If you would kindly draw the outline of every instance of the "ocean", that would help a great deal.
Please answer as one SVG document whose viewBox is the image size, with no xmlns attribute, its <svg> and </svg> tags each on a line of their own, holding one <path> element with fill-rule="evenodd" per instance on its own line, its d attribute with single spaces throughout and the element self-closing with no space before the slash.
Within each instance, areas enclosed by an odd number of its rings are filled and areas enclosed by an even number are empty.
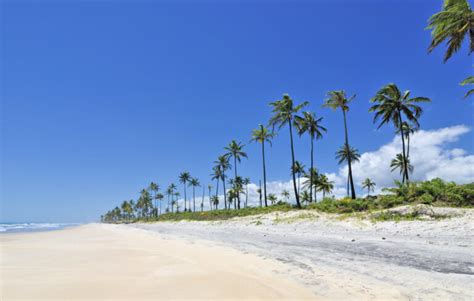
<svg viewBox="0 0 474 301">
<path fill-rule="evenodd" d="M 0 233 L 23 232 L 28 232 L 47 231 L 64 229 L 64 228 L 78 225 L 80 224 L 74 223 L 0 223 Z"/>
</svg>

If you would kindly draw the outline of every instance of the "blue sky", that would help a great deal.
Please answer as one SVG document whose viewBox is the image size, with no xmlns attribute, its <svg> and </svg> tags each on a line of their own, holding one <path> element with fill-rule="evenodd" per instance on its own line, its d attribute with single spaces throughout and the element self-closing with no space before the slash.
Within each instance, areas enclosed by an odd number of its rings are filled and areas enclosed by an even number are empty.
<svg viewBox="0 0 474 301">
<path fill-rule="evenodd" d="M 247 143 L 252 129 L 268 121 L 270 110 L 268 103 L 288 93 L 297 101 L 307 100 L 311 102 L 309 109 L 324 117 L 324 124 L 329 130 L 325 138 L 316 144 L 316 164 L 322 172 L 337 173 L 338 167 L 333 154 L 343 142 L 342 115 L 320 107 L 327 91 L 338 89 L 357 94 L 348 116 L 351 143 L 363 153 L 374 151 L 391 142 L 394 136 L 391 126 L 377 131 L 368 112 L 370 98 L 384 83 L 395 82 L 403 89 L 410 89 L 414 95 L 430 97 L 434 102 L 426 106 L 421 122 L 423 129 L 434 131 L 456 125 L 465 125 L 467 134 L 448 142 L 452 148 L 465 150 L 462 156 L 472 155 L 472 100 L 460 100 L 465 90 L 457 84 L 470 73 L 472 64 L 465 47 L 446 64 L 442 64 L 443 48 L 427 55 L 430 33 L 425 30 L 427 18 L 440 9 L 441 1 L 307 1 L 269 2 L 265 1 L 127 2 L 122 1 L 94 2 L 77 1 L 40 3 L 7 1 L 2 4 L 2 148 L 2 184 L 0 221 L 60 221 L 77 222 L 95 220 L 106 210 L 126 199 L 136 198 L 138 192 L 152 180 L 164 187 L 177 180 L 178 173 L 187 170 L 207 185 L 213 162 L 232 138 Z M 269 181 L 286 181 L 290 178 L 288 136 L 285 129 L 278 137 L 268 155 Z M 239 168 L 239 172 L 257 182 L 261 176 L 259 146 L 251 144 L 246 147 L 249 157 Z M 308 162 L 309 141 L 304 137 L 295 143 L 298 160 Z"/>
</svg>

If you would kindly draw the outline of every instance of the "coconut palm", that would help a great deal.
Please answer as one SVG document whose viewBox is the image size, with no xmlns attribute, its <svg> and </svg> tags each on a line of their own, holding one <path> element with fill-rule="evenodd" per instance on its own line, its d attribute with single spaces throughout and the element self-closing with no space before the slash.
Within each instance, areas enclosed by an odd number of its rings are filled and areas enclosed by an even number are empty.
<svg viewBox="0 0 474 301">
<path fill-rule="evenodd" d="M 376 185 L 377 184 L 368 178 L 366 178 L 362 183 L 362 187 L 363 189 L 366 188 L 368 192 L 368 195 L 366 196 L 370 196 L 370 192 L 373 191 L 374 191 Z"/>
<path fill-rule="evenodd" d="M 300 192 L 301 185 L 300 181 L 301 175 L 304 174 L 305 170 L 305 166 L 299 161 L 297 161 L 299 160 L 295 161 L 295 166 L 294 164 L 292 172 L 296 173 L 298 177 L 298 195 Z"/>
<path fill-rule="evenodd" d="M 464 80 L 460 85 L 462 86 L 469 85 L 474 85 L 474 76 L 470 76 Z M 464 98 L 466 98 L 470 96 L 470 95 L 474 93 L 474 89 L 469 89 L 464 96 Z"/>
<path fill-rule="evenodd" d="M 269 125 L 273 127 L 277 127 L 280 129 L 286 125 L 288 125 L 289 130 L 290 134 L 290 139 L 291 157 L 292 161 L 291 166 L 293 167 L 295 164 L 295 158 L 293 138 L 293 132 L 292 128 L 295 124 L 294 116 L 304 107 L 309 104 L 306 101 L 298 105 L 294 105 L 293 101 L 288 94 L 284 94 L 282 99 L 271 103 L 273 116 L 270 118 Z M 292 172 L 293 184 L 294 192 L 296 200 L 296 207 L 301 208 L 296 182 L 296 176 L 294 172 Z"/>
<path fill-rule="evenodd" d="M 271 193 L 268 195 L 268 200 L 270 201 L 273 206 L 277 200 L 277 198 L 275 194 Z"/>
<path fill-rule="evenodd" d="M 290 197 L 290 194 L 288 190 L 283 190 L 281 193 L 281 195 L 283 198 L 284 199 L 288 202 Z"/>
<path fill-rule="evenodd" d="M 310 198 L 310 196 L 309 192 L 306 190 L 302 192 L 300 196 L 303 204 L 304 202 L 307 206 L 309 204 L 311 196 Z"/>
<path fill-rule="evenodd" d="M 303 112 L 303 116 L 295 116 L 295 120 L 297 125 L 299 134 L 300 136 L 306 133 L 310 136 L 311 143 L 310 160 L 310 168 L 313 169 L 314 167 L 314 139 L 322 139 L 323 135 L 323 132 L 327 132 L 327 129 L 321 125 L 323 118 L 317 118 L 314 113 L 310 112 Z M 310 195 L 312 198 L 312 185 L 310 188 Z M 310 182 L 313 182 L 311 178 Z"/>
<path fill-rule="evenodd" d="M 242 177 L 238 176 L 234 179 L 230 179 L 228 182 L 230 186 L 231 185 L 233 192 L 233 196 L 235 196 L 234 200 L 233 198 L 234 204 L 234 209 L 236 209 L 240 208 L 237 203 L 239 200 L 239 196 L 242 192 L 243 194 L 243 181 Z"/>
<path fill-rule="evenodd" d="M 467 0 L 445 0 L 443 6 L 442 11 L 437 13 L 430 17 L 427 29 L 432 29 L 432 40 L 427 52 L 431 52 L 444 41 L 447 41 L 447 49 L 444 58 L 444 63 L 455 53 L 461 48 L 463 41 L 467 35 L 469 39 L 469 53 L 474 52 L 474 16 L 469 3 Z"/>
<path fill-rule="evenodd" d="M 338 160 L 338 164 L 342 164 L 345 162 L 358 162 L 360 159 L 360 155 L 358 149 L 352 148 L 351 146 L 347 145 L 343 145 L 336 153 L 336 159 Z M 347 195 L 349 195 L 349 190 L 351 175 L 350 171 L 348 172 L 347 185 Z"/>
<path fill-rule="evenodd" d="M 189 182 L 189 186 L 192 186 L 193 192 L 193 212 L 195 212 L 195 188 L 201 186 L 199 180 L 196 178 L 191 178 Z"/>
<path fill-rule="evenodd" d="M 166 191 L 168 201 L 167 205 L 168 211 L 170 207 L 170 199 L 173 199 L 174 195 L 174 192 L 177 188 L 175 184 L 173 183 L 169 185 Z"/>
<path fill-rule="evenodd" d="M 263 176 L 264 186 L 263 188 L 264 196 L 265 207 L 267 207 L 267 200 L 266 179 L 266 173 L 265 152 L 265 143 L 267 142 L 271 146 L 272 144 L 271 139 L 273 139 L 275 135 L 274 132 L 270 132 L 267 128 L 260 124 L 258 129 L 253 129 L 252 134 L 251 141 L 261 143 L 262 149 Z"/>
<path fill-rule="evenodd" d="M 187 211 L 187 190 L 186 192 L 187 183 L 191 180 L 191 176 L 189 172 L 182 172 L 179 176 L 179 182 L 183 184 L 184 190 L 184 211 Z"/>
<path fill-rule="evenodd" d="M 318 179 L 318 191 L 321 191 L 323 195 L 323 200 L 326 196 L 326 193 L 331 193 L 334 188 L 334 183 L 333 181 L 329 181 L 328 177 L 324 174 L 321 174 Z"/>
<path fill-rule="evenodd" d="M 262 188 L 261 181 L 259 181 L 259 189 L 258 187 L 257 192 L 259 196 L 259 204 L 261 208 L 263 206 L 262 201 Z"/>
<path fill-rule="evenodd" d="M 204 185 L 202 186 L 203 190 L 203 191 L 201 203 L 201 212 L 203 211 L 204 207 L 205 189 L 206 190 Z"/>
<path fill-rule="evenodd" d="M 344 125 L 345 141 L 346 148 L 349 149 L 349 143 L 347 123 L 347 113 L 349 110 L 349 104 L 355 97 L 355 95 L 351 96 L 352 97 L 347 98 L 344 89 L 339 91 L 332 91 L 328 92 L 328 97 L 325 101 L 323 106 L 331 108 L 334 110 L 341 109 L 343 116 Z M 352 161 L 350 157 L 348 157 L 348 167 L 349 179 L 351 190 L 351 195 L 352 199 L 356 199 L 356 196 L 354 184 L 352 172 Z"/>
<path fill-rule="evenodd" d="M 212 195 L 211 201 L 214 206 L 215 206 L 215 210 L 219 209 L 218 208 L 219 203 L 219 199 L 217 195 L 213 196 Z"/>
<path fill-rule="evenodd" d="M 398 129 L 401 135 L 402 141 L 402 150 L 403 162 L 407 164 L 407 159 L 405 143 L 405 137 L 403 129 L 403 116 L 409 122 L 419 128 L 418 118 L 421 116 L 423 110 L 417 103 L 430 102 L 431 100 L 425 97 L 410 97 L 410 91 L 408 90 L 403 92 L 403 94 L 396 84 L 390 83 L 379 90 L 375 96 L 371 100 L 372 103 L 376 103 L 368 110 L 371 112 L 375 112 L 374 123 L 380 120 L 378 127 L 379 128 L 386 124 L 392 122 L 396 129 Z M 403 181 L 409 182 L 408 168 L 406 165 L 403 169 L 405 173 Z"/>
<path fill-rule="evenodd" d="M 164 195 L 160 193 L 157 193 L 155 196 L 155 200 L 159 202 L 160 206 L 159 204 L 159 212 L 161 215 L 162 211 L 162 201 L 164 197 Z M 155 203 L 155 216 L 158 216 L 158 208 Z"/>
<path fill-rule="evenodd" d="M 390 166 L 392 171 L 399 169 L 400 173 L 402 176 L 402 183 L 404 183 L 403 181 L 405 178 L 403 175 L 405 175 L 413 172 L 414 168 L 410 163 L 409 159 L 405 159 L 407 158 L 403 156 L 404 155 L 400 153 L 396 155 L 396 156 L 391 162 Z"/>
<path fill-rule="evenodd" d="M 223 148 L 227 151 L 224 155 L 228 157 L 234 159 L 234 178 L 237 178 L 238 175 L 237 170 L 237 163 L 241 163 L 241 158 L 247 158 L 247 154 L 243 151 L 244 145 L 240 142 L 238 142 L 234 140 L 232 140 L 227 147 Z M 237 198 L 237 206 L 239 210 L 240 208 L 240 195 L 238 195 Z"/>
<path fill-rule="evenodd" d="M 213 174 L 211 174 L 211 180 L 216 180 L 216 193 L 215 195 L 218 199 L 219 183 L 222 178 L 222 174 L 221 167 L 218 165 L 216 165 L 213 169 Z"/>
<path fill-rule="evenodd" d="M 314 200 L 317 201 L 317 197 L 316 194 L 319 182 L 319 173 L 317 169 L 315 168 L 310 168 L 307 173 L 306 171 L 303 176 L 305 179 L 303 186 L 303 188 L 308 189 L 310 190 L 310 194 L 315 194 L 309 198 L 311 203 L 313 201 L 313 197 L 314 195 Z"/>
<path fill-rule="evenodd" d="M 156 217 L 156 207 L 157 209 L 156 200 L 156 194 L 157 194 L 159 190 L 159 186 L 156 183 L 152 182 L 151 182 L 148 188 L 148 189 L 152 194 L 153 192 L 152 199 L 155 200 L 154 207 L 152 210 L 155 214 Z"/>
<path fill-rule="evenodd" d="M 222 155 L 220 157 L 219 155 L 217 161 L 214 162 L 216 165 L 221 171 L 221 180 L 223 184 L 224 196 L 224 201 L 225 209 L 227 209 L 227 202 L 226 189 L 225 182 L 227 177 L 225 173 L 227 170 L 231 168 L 231 163 L 230 165 L 228 156 Z"/>
</svg>

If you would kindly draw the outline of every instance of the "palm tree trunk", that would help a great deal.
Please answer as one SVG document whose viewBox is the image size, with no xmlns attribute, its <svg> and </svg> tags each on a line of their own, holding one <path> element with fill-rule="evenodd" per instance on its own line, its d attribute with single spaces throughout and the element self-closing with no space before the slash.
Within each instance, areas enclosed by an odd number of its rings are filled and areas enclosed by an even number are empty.
<svg viewBox="0 0 474 301">
<path fill-rule="evenodd" d="M 262 155 L 263 161 L 262 159 L 263 165 L 263 171 L 264 189 L 264 199 L 265 207 L 267 207 L 268 206 L 267 199 L 266 179 L 266 171 L 265 154 L 265 150 L 264 146 L 265 142 L 264 140 L 262 143 Z"/>
<path fill-rule="evenodd" d="M 292 169 L 293 186 L 296 199 L 296 204 L 297 208 L 301 208 L 301 206 L 298 193 L 297 190 L 296 182 L 296 178 L 294 170 L 295 162 L 294 148 L 293 139 L 292 128 L 291 119 L 288 119 L 289 128 L 290 132 L 291 152 L 292 158 Z"/>
<path fill-rule="evenodd" d="M 409 182 L 408 168 L 406 152 L 405 151 L 405 141 L 404 134 L 403 130 L 402 125 L 401 111 L 399 109 L 398 114 L 399 120 L 399 124 L 400 132 L 402 140 L 402 154 L 404 162 L 403 161 L 404 167 L 404 172 L 407 185 Z"/>
<path fill-rule="evenodd" d="M 410 152 L 410 133 L 408 133 L 407 136 L 407 160 L 408 158 L 407 162 L 409 160 Z"/>
<path fill-rule="evenodd" d="M 186 199 L 187 199 L 186 192 L 187 188 L 186 190 L 186 182 L 184 182 L 183 186 L 184 184 L 184 211 L 186 211 L 187 207 L 186 202 L 187 204 Z"/>
<path fill-rule="evenodd" d="M 225 208 L 227 211 L 227 199 L 226 192 L 225 179 L 225 175 L 222 179 L 224 192 L 224 202 Z M 230 205 L 229 208 L 230 210 Z"/>
<path fill-rule="evenodd" d="M 209 199 L 210 211 L 214 210 L 213 209 L 211 198 L 211 190 L 209 186 L 209 192 L 208 190 L 209 194 Z"/>
<path fill-rule="evenodd" d="M 356 199 L 355 187 L 354 187 L 352 171 L 352 167 L 351 156 L 349 155 L 348 158 L 348 159 L 349 179 L 351 188 L 351 195 L 352 199 Z M 346 151 L 349 153 L 349 147 L 348 132 L 347 127 L 346 114 L 344 110 L 342 110 L 343 112 L 344 121 L 345 137 Z"/>
<path fill-rule="evenodd" d="M 205 188 L 203 184 L 203 192 L 201 206 L 201 213 L 203 210 L 204 204 L 205 192 Z"/>
<path fill-rule="evenodd" d="M 313 154 L 314 140 L 312 136 L 311 137 L 311 145 L 310 164 L 311 165 L 310 168 L 310 203 L 312 203 L 312 199 L 313 177 Z M 315 199 L 316 201 L 316 197 L 315 195 Z M 315 193 L 316 195 L 316 190 Z"/>
<path fill-rule="evenodd" d="M 262 189 L 261 180 L 259 180 L 259 189 L 260 187 L 259 192 L 259 202 L 261 208 L 263 206 L 262 201 Z"/>
<path fill-rule="evenodd" d="M 193 185 L 193 212 L 195 212 L 195 188 Z"/>
<path fill-rule="evenodd" d="M 218 199 L 218 195 L 219 183 L 219 179 L 217 179 L 216 192 L 216 196 Z M 217 207 L 217 203 L 216 206 L 216 211 L 218 208 Z"/>
<path fill-rule="evenodd" d="M 235 176 L 234 180 L 238 179 L 237 178 L 237 160 L 235 154 L 234 156 L 234 168 Z M 240 193 L 237 193 L 237 204 L 236 204 L 233 206 L 237 209 L 240 209 Z"/>
<path fill-rule="evenodd" d="M 247 208 L 248 200 L 248 184 L 246 184 L 246 195 L 245 204 L 245 208 Z"/>
</svg>

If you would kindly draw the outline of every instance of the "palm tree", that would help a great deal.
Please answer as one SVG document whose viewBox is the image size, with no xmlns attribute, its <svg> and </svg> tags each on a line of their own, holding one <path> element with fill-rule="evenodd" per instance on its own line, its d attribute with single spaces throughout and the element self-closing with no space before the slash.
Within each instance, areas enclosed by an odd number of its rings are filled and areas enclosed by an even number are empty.
<svg viewBox="0 0 474 301">
<path fill-rule="evenodd" d="M 218 165 L 213 168 L 213 174 L 211 174 L 211 180 L 216 180 L 216 193 L 215 195 L 218 199 L 219 183 L 222 177 L 222 174 L 221 167 Z"/>
<path fill-rule="evenodd" d="M 474 76 L 470 76 L 464 80 L 460 85 L 462 86 L 469 85 L 474 85 Z M 464 98 L 466 98 L 470 96 L 470 95 L 474 93 L 474 89 L 469 89 L 464 96 Z"/>
<path fill-rule="evenodd" d="M 157 214 L 156 209 L 157 208 L 156 201 L 156 195 L 159 190 L 159 186 L 156 183 L 152 182 L 151 182 L 148 188 L 151 191 L 149 192 L 153 192 L 153 196 L 152 197 L 155 201 L 153 212 L 155 213 L 155 217 L 156 215 L 157 217 L 156 212 Z"/>
<path fill-rule="evenodd" d="M 191 180 L 191 176 L 189 172 L 182 172 L 179 176 L 179 180 L 181 184 L 182 182 L 184 189 L 184 210 L 186 213 L 187 209 L 187 194 L 186 196 L 187 190 L 186 192 L 187 183 Z"/>
<path fill-rule="evenodd" d="M 219 199 L 217 195 L 216 195 L 212 197 L 211 200 L 213 205 L 215 205 L 215 210 L 217 210 L 218 209 Z"/>
<path fill-rule="evenodd" d="M 362 188 L 366 188 L 368 192 L 368 195 L 366 196 L 370 196 L 370 191 L 374 191 L 375 186 L 376 186 L 375 182 L 372 181 L 368 178 L 366 178 L 362 183 Z"/>
<path fill-rule="evenodd" d="M 372 103 L 376 103 L 368 110 L 371 112 L 375 112 L 374 123 L 381 119 L 378 128 L 391 121 L 401 134 L 402 142 L 402 150 L 403 162 L 407 164 L 407 158 L 405 144 L 405 140 L 403 128 L 403 120 L 402 115 L 404 115 L 406 119 L 417 127 L 419 127 L 418 119 L 422 113 L 422 108 L 416 104 L 424 102 L 430 102 L 431 100 L 425 97 L 416 97 L 410 98 L 410 91 L 408 90 L 402 93 L 400 89 L 395 84 L 390 83 L 379 90 L 375 96 L 371 100 Z M 408 167 L 404 166 L 404 181 L 409 182 Z"/>
<path fill-rule="evenodd" d="M 290 197 L 290 193 L 286 190 L 283 190 L 281 193 L 282 197 L 288 202 Z"/>
<path fill-rule="evenodd" d="M 275 135 L 274 133 L 269 131 L 267 128 L 260 124 L 258 129 L 253 129 L 252 134 L 251 141 L 253 141 L 261 143 L 262 147 L 262 155 L 263 169 L 264 193 L 264 197 L 265 207 L 267 207 L 267 198 L 266 179 L 266 175 L 265 154 L 265 142 L 269 143 L 271 147 L 271 144 L 272 146 L 271 140 Z"/>
<path fill-rule="evenodd" d="M 428 50 L 429 53 L 447 39 L 447 42 L 448 47 L 444 57 L 444 63 L 456 52 L 461 48 L 465 36 L 468 36 L 470 41 L 470 46 L 469 53 L 474 52 L 474 16 L 468 1 L 466 0 L 445 0 L 443 6 L 443 10 L 431 16 L 427 29 L 432 29 L 432 40 Z"/>
<path fill-rule="evenodd" d="M 270 201 L 273 206 L 277 200 L 277 198 L 275 194 L 271 193 L 268 195 L 268 200 Z"/>
<path fill-rule="evenodd" d="M 293 137 L 293 133 L 292 128 L 294 124 L 294 116 L 304 107 L 309 104 L 306 101 L 300 104 L 295 106 L 292 100 L 288 94 L 284 94 L 282 99 L 269 104 L 273 107 L 272 111 L 273 115 L 268 124 L 274 128 L 276 126 L 280 129 L 286 125 L 288 125 L 290 134 L 290 142 L 292 162 L 291 166 L 293 167 L 295 164 L 295 159 Z M 296 176 L 294 172 L 292 172 L 293 181 L 293 185 L 296 201 L 296 207 L 301 208 L 296 182 Z"/>
<path fill-rule="evenodd" d="M 323 194 L 323 200 L 326 196 L 326 193 L 331 193 L 334 188 L 334 182 L 329 180 L 325 174 L 321 174 L 319 177 L 318 182 L 318 190 L 322 192 Z"/>
<path fill-rule="evenodd" d="M 202 186 L 203 190 L 201 205 L 201 212 L 203 211 L 204 205 L 205 191 L 205 187 L 204 185 Z"/>
<path fill-rule="evenodd" d="M 227 209 L 227 205 L 226 188 L 225 184 L 226 176 L 225 172 L 229 169 L 231 168 L 231 166 L 229 162 L 228 156 L 222 155 L 217 157 L 219 158 L 213 163 L 218 164 L 215 166 L 218 166 L 221 171 L 221 179 L 223 184 L 224 194 L 224 201 L 225 209 Z"/>
<path fill-rule="evenodd" d="M 195 188 L 201 186 L 199 180 L 196 178 L 191 178 L 189 182 L 189 186 L 192 186 L 193 192 L 193 212 L 195 212 Z"/>
<path fill-rule="evenodd" d="M 304 174 L 305 170 L 305 166 L 299 161 L 295 161 L 295 166 L 294 164 L 292 172 L 296 173 L 298 177 L 298 194 L 300 194 L 300 187 L 301 189 L 300 181 L 301 175 Z"/>
<path fill-rule="evenodd" d="M 166 191 L 166 193 L 168 197 L 168 202 L 167 207 L 169 211 L 170 205 L 170 198 L 172 199 L 174 196 L 174 192 L 177 188 L 175 184 L 173 183 L 169 185 Z"/>
<path fill-rule="evenodd" d="M 301 197 L 302 202 L 305 203 L 306 203 L 306 206 L 310 201 L 310 197 L 311 199 L 309 192 L 306 190 L 302 192 L 300 197 Z"/>
<path fill-rule="evenodd" d="M 304 189 L 310 189 L 310 194 L 313 194 L 313 190 L 314 192 L 314 200 L 317 201 L 317 198 L 316 193 L 318 188 L 319 178 L 319 173 L 317 169 L 315 168 L 311 168 L 308 170 L 309 171 L 304 173 L 303 177 L 306 179 L 303 185 Z M 313 196 L 310 197 L 310 202 L 314 201 L 313 200 Z"/>
<path fill-rule="evenodd" d="M 338 160 L 338 164 L 341 164 L 345 162 L 358 162 L 360 159 L 360 155 L 358 151 L 358 149 L 352 148 L 352 147 L 348 145 L 343 145 L 336 153 L 336 159 Z M 347 183 L 347 195 L 349 195 L 349 186 L 351 177 L 351 173 L 349 169 Z"/>
<path fill-rule="evenodd" d="M 405 157 L 400 153 L 396 155 L 396 156 L 391 162 L 390 167 L 392 168 L 391 171 L 396 171 L 394 170 L 399 169 L 402 176 L 402 183 L 404 183 L 403 181 L 405 178 L 403 175 L 405 175 L 409 173 L 412 173 L 414 169 L 412 165 L 410 163 L 409 159 L 405 159 Z"/>
<path fill-rule="evenodd" d="M 344 125 L 345 139 L 345 144 L 347 149 L 349 149 L 349 142 L 347 124 L 347 113 L 349 110 L 349 104 L 355 97 L 355 95 L 351 96 L 352 97 L 347 98 L 344 89 L 339 91 L 332 91 L 328 92 L 328 97 L 325 101 L 324 107 L 329 107 L 336 111 L 339 107 L 343 114 Z M 354 184 L 352 172 L 352 161 L 350 157 L 348 157 L 349 179 L 350 184 L 351 188 L 351 195 L 352 199 L 356 199 L 356 196 Z"/>
<path fill-rule="evenodd" d="M 311 144 L 310 161 L 311 163 L 310 168 L 313 169 L 314 165 L 314 139 L 322 139 L 323 135 L 323 132 L 327 132 L 327 129 L 320 125 L 323 119 L 323 117 L 317 118 L 314 113 L 310 112 L 303 112 L 303 117 L 295 116 L 295 121 L 298 126 L 299 136 L 303 135 L 304 133 L 308 133 L 311 139 Z M 312 185 L 310 188 L 310 195 L 312 198 Z M 312 178 L 309 182 L 313 182 Z"/>
<path fill-rule="evenodd" d="M 243 147 L 246 147 L 242 143 L 232 140 L 227 147 L 223 148 L 228 152 L 224 155 L 228 157 L 233 157 L 234 161 L 234 178 L 237 178 L 237 162 L 239 163 L 241 162 L 241 158 L 247 158 L 247 154 L 243 151 Z M 239 210 L 240 208 L 240 195 L 237 195 L 237 206 Z"/>
<path fill-rule="evenodd" d="M 155 200 L 157 200 L 158 201 L 160 205 L 159 208 L 160 208 L 159 211 L 161 215 L 162 211 L 162 201 L 164 197 L 163 194 L 159 193 L 158 192 L 155 196 Z M 155 204 L 155 214 L 156 212 L 155 216 L 158 216 L 158 209 Z"/>
</svg>

